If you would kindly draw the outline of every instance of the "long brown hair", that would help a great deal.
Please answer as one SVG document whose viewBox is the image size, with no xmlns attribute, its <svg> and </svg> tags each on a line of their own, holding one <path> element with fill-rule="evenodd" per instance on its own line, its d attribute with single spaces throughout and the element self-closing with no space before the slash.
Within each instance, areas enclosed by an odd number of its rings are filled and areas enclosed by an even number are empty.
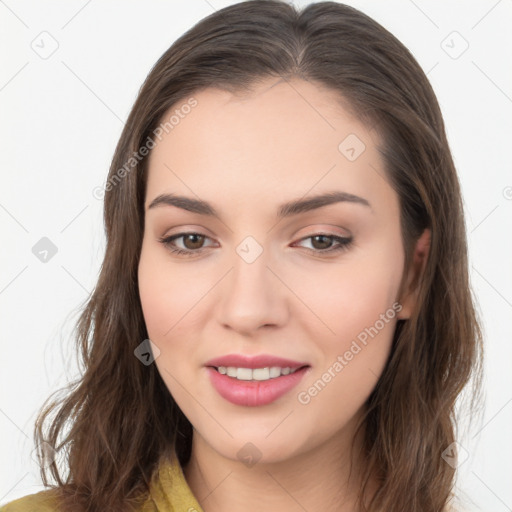
<svg viewBox="0 0 512 512">
<path fill-rule="evenodd" d="M 144 228 L 144 204 L 148 157 L 139 156 L 171 107 L 184 103 L 200 90 L 211 86 L 232 91 L 248 90 L 259 80 L 274 77 L 286 80 L 296 77 L 327 86 L 340 94 L 340 99 L 362 120 L 377 129 L 384 141 L 382 152 L 389 181 L 399 197 L 403 243 L 406 260 L 404 275 L 409 267 L 414 243 L 426 227 L 432 234 L 428 260 L 419 288 L 418 305 L 411 319 L 398 322 L 388 363 L 369 399 L 364 420 L 366 472 L 360 495 L 367 494 L 371 477 L 379 484 L 366 510 L 444 511 L 451 495 L 455 469 L 441 458 L 442 453 L 455 439 L 455 405 L 457 397 L 473 375 L 476 395 L 481 377 L 481 333 L 469 283 L 464 215 L 460 189 L 438 102 L 426 76 L 409 51 L 387 30 L 357 9 L 333 2 L 314 3 L 301 10 L 278 0 L 253 0 L 226 7 L 203 19 L 181 37 L 160 57 L 142 86 L 116 148 L 105 189 L 104 212 L 107 246 L 98 282 L 76 325 L 76 341 L 84 369 L 82 377 L 67 388 L 65 397 L 44 406 L 35 425 L 36 446 L 46 442 L 65 457 L 69 473 L 63 478 L 56 463 L 40 448 L 42 482 L 48 486 L 46 465 L 57 483 L 63 511 L 125 511 L 140 503 L 161 456 L 175 452 L 183 465 L 190 457 L 192 428 L 167 389 L 154 364 L 145 366 L 133 352 L 148 337 L 139 298 L 137 272 Z M 56 412 L 45 435 L 43 425 Z"/>
</svg>

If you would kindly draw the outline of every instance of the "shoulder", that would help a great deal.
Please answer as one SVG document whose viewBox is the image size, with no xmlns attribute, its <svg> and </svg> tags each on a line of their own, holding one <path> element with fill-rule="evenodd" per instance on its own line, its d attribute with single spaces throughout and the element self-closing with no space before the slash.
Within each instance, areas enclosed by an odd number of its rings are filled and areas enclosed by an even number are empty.
<svg viewBox="0 0 512 512">
<path fill-rule="evenodd" d="M 0 506 L 0 512 L 32 512 L 36 510 L 39 512 L 59 512 L 55 491 L 50 489 L 31 494 L 20 498 Z"/>
</svg>

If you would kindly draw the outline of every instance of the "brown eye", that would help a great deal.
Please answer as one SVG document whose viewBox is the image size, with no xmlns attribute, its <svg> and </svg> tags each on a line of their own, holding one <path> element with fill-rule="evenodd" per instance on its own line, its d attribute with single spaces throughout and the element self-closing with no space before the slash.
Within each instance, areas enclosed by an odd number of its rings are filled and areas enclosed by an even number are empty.
<svg viewBox="0 0 512 512">
<path fill-rule="evenodd" d="M 302 239 L 298 242 L 310 241 L 311 247 L 304 247 L 310 252 L 321 255 L 325 254 L 326 255 L 340 251 L 347 250 L 353 242 L 353 237 L 339 237 L 341 236 L 318 233 Z"/>
<path fill-rule="evenodd" d="M 194 250 L 195 249 L 200 249 L 204 241 L 205 237 L 206 236 L 194 233 L 190 233 L 192 234 L 187 234 L 182 236 L 183 240 L 183 245 L 184 245 L 186 249 Z"/>
<path fill-rule="evenodd" d="M 209 240 L 208 236 L 198 233 L 191 232 L 187 233 L 181 233 L 161 238 L 158 240 L 172 252 L 179 255 L 187 256 L 191 256 L 200 254 L 208 247 L 204 245 L 205 240 Z M 307 251 L 320 255 L 329 255 L 336 252 L 348 249 L 353 241 L 353 237 L 343 237 L 332 235 L 320 233 L 301 239 L 300 242 L 310 240 L 312 248 L 305 247 Z M 181 241 L 181 243 L 176 242 Z"/>
<path fill-rule="evenodd" d="M 311 237 L 310 237 L 312 241 L 312 246 L 316 249 L 322 250 L 326 250 L 329 249 L 333 242 L 333 238 L 325 235 L 316 235 Z"/>
<path fill-rule="evenodd" d="M 160 238 L 159 241 L 172 252 L 180 255 L 189 256 L 197 255 L 207 248 L 204 245 L 205 240 L 210 239 L 207 236 L 199 233 L 190 232 L 188 233 L 181 233 L 167 237 Z"/>
</svg>

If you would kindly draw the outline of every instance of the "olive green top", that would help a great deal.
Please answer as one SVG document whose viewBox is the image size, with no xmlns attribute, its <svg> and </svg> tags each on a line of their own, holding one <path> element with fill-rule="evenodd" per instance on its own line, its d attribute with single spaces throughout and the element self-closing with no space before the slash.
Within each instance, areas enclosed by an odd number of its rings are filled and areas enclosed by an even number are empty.
<svg viewBox="0 0 512 512">
<path fill-rule="evenodd" d="M 203 512 L 187 483 L 181 467 L 177 460 L 163 459 L 152 477 L 149 495 L 141 507 L 140 512 Z M 0 512 L 59 512 L 54 489 L 49 489 L 28 495 L 10 502 L 0 507 Z"/>
</svg>

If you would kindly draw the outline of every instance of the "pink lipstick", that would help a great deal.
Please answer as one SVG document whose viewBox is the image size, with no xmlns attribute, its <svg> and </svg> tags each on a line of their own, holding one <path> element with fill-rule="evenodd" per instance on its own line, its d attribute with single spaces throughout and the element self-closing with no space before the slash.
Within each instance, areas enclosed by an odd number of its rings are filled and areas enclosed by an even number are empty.
<svg viewBox="0 0 512 512">
<path fill-rule="evenodd" d="M 310 367 L 307 363 L 299 362 L 275 356 L 267 355 L 250 356 L 231 354 L 210 360 L 205 364 L 207 368 L 212 385 L 223 398 L 236 405 L 247 406 L 260 406 L 272 403 L 295 387 L 307 372 Z"/>
</svg>

